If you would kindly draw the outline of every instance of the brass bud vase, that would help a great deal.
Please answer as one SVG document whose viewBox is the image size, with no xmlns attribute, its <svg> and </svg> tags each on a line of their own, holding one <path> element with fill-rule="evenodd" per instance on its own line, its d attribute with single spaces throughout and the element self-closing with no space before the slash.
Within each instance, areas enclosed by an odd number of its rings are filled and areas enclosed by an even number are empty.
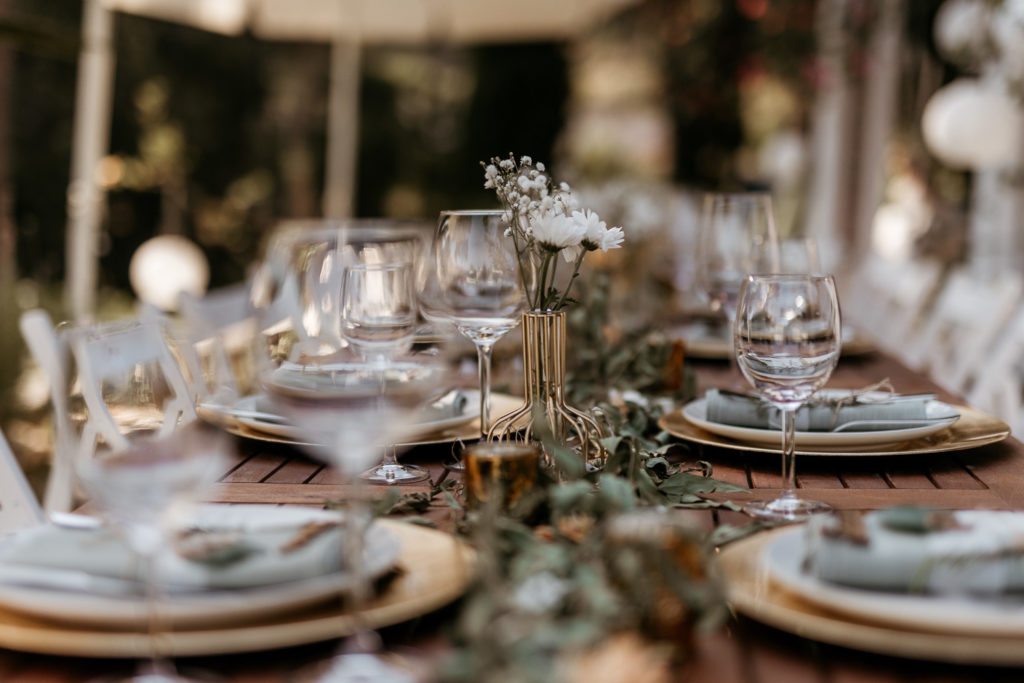
<svg viewBox="0 0 1024 683">
<path fill-rule="evenodd" d="M 524 405 L 494 421 L 488 433 L 489 440 L 536 440 L 539 429 L 534 423 L 537 415 L 543 415 L 551 434 L 580 457 L 588 472 L 602 469 L 606 455 L 600 440 L 604 435 L 597 421 L 590 415 L 567 404 L 565 399 L 566 313 L 559 312 L 529 312 L 522 314 L 522 329 L 524 368 Z M 551 454 L 544 452 L 544 464 L 550 468 L 554 465 Z"/>
</svg>

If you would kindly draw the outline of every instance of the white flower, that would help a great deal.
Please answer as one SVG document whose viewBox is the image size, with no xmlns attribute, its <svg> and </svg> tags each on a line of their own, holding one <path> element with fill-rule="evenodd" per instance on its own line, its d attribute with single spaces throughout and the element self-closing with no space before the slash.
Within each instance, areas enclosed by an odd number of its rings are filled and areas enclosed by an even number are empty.
<svg viewBox="0 0 1024 683">
<path fill-rule="evenodd" d="M 536 162 L 535 167 L 538 171 L 543 172 L 545 171 L 545 165 L 541 162 Z"/>
<path fill-rule="evenodd" d="M 497 168 L 494 164 L 490 164 L 485 167 L 485 180 L 484 189 L 494 189 L 498 187 L 498 178 L 499 174 Z"/>
<path fill-rule="evenodd" d="M 602 239 L 599 245 L 602 251 L 607 251 L 610 249 L 622 247 L 621 246 L 624 240 L 624 232 L 621 227 L 614 227 L 609 229 L 603 234 Z"/>
<path fill-rule="evenodd" d="M 624 239 L 624 234 L 621 228 L 616 227 L 608 229 L 605 222 L 601 220 L 596 212 L 588 209 L 583 211 L 574 211 L 572 215 L 574 220 L 585 226 L 585 234 L 581 242 L 583 247 L 589 251 L 600 249 L 603 251 L 620 246 Z"/>
<path fill-rule="evenodd" d="M 514 162 L 509 159 L 504 159 L 499 162 L 499 166 L 504 170 L 512 170 L 514 167 Z"/>
<path fill-rule="evenodd" d="M 532 225 L 534 237 L 541 246 L 551 251 L 559 251 L 568 247 L 574 247 L 580 244 L 586 231 L 586 225 L 578 221 L 559 213 L 543 212 Z"/>
<path fill-rule="evenodd" d="M 532 157 L 528 156 L 522 156 L 520 160 L 520 166 L 529 166 L 533 164 Z"/>
</svg>

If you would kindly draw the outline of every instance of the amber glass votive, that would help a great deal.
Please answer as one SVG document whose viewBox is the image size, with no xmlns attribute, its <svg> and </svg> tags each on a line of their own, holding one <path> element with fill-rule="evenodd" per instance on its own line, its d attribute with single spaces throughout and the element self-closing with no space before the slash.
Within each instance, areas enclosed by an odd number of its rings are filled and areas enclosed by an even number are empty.
<svg viewBox="0 0 1024 683">
<path fill-rule="evenodd" d="M 492 496 L 500 496 L 500 507 L 507 508 L 513 505 L 536 485 L 539 463 L 539 449 L 533 445 L 507 441 L 479 442 L 463 451 L 465 467 L 464 480 L 467 503 L 472 508 L 492 500 Z"/>
</svg>

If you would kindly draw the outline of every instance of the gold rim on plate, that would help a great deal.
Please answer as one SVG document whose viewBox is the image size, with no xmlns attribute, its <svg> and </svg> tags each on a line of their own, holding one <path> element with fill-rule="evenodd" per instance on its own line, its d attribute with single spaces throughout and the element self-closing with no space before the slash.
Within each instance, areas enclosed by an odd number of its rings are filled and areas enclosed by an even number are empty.
<svg viewBox="0 0 1024 683">
<path fill-rule="evenodd" d="M 923 631 L 864 622 L 835 613 L 802 600 L 771 580 L 760 560 L 762 550 L 780 534 L 792 531 L 787 527 L 757 534 L 724 547 L 718 555 L 718 564 L 726 583 L 729 603 L 739 612 L 762 623 L 805 638 L 859 650 L 896 656 L 964 664 L 1007 665 L 1024 665 L 1024 650 L 1019 637 L 965 635 Z"/>
<path fill-rule="evenodd" d="M 358 625 L 376 629 L 426 614 L 448 604 L 464 592 L 474 571 L 475 552 L 450 534 L 396 520 L 380 520 L 398 538 L 402 548 L 398 563 L 401 572 L 360 616 L 359 624 L 353 615 L 340 612 L 334 598 L 315 607 L 263 620 L 250 620 L 244 625 L 207 629 L 182 629 L 160 634 L 160 645 L 169 656 L 201 656 L 239 653 L 273 649 L 329 640 L 349 635 Z M 0 608 L 0 647 L 32 653 L 103 658 L 132 658 L 146 655 L 151 649 L 148 636 L 137 631 L 114 628 L 106 630 L 56 623 Z"/>
<path fill-rule="evenodd" d="M 999 419 L 967 406 L 952 405 L 960 414 L 960 418 L 947 428 L 925 437 L 901 442 L 863 446 L 855 449 L 849 447 L 832 449 L 818 448 L 811 450 L 801 449 L 797 440 L 797 454 L 803 456 L 886 456 L 934 454 L 975 448 L 1001 441 L 1010 436 L 1010 427 Z M 695 425 L 685 418 L 680 408 L 663 416 L 658 423 L 660 428 L 677 438 L 702 445 L 776 456 L 781 453 L 781 445 L 777 448 L 735 440 L 714 434 Z"/>
</svg>

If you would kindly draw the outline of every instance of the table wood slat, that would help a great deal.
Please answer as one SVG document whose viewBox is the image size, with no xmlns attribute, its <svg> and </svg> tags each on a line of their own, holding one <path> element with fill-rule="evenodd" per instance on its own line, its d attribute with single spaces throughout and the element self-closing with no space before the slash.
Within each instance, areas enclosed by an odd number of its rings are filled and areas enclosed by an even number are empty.
<svg viewBox="0 0 1024 683">
<path fill-rule="evenodd" d="M 840 489 L 845 488 L 843 482 L 836 474 L 813 472 L 807 472 L 805 473 L 800 470 L 800 461 L 798 457 L 796 468 L 796 473 L 797 484 L 799 488 L 833 489 Z"/>
<path fill-rule="evenodd" d="M 227 482 L 261 482 L 288 461 L 287 456 L 278 454 L 259 453 L 248 458 L 221 480 Z"/>
<path fill-rule="evenodd" d="M 946 455 L 928 461 L 927 470 L 931 478 L 939 488 L 958 489 L 981 489 L 986 487 L 955 459 L 951 456 Z"/>
<path fill-rule="evenodd" d="M 325 467 L 324 465 L 299 458 L 291 458 L 285 465 L 273 473 L 263 481 L 272 484 L 304 484 L 308 482 L 312 483 L 311 479 Z"/>
<path fill-rule="evenodd" d="M 843 481 L 848 489 L 859 490 L 884 489 L 890 489 L 890 484 L 880 472 L 870 472 L 856 471 L 847 473 L 841 475 Z"/>
</svg>

